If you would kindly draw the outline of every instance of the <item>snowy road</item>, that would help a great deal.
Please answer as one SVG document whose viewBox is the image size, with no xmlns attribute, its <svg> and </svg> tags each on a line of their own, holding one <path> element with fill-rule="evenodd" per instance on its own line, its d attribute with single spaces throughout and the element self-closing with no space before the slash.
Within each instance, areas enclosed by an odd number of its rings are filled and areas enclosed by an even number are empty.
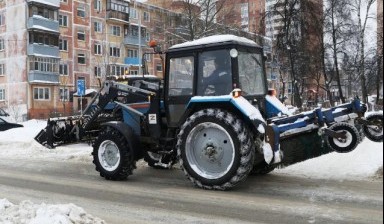
<svg viewBox="0 0 384 224">
<path fill-rule="evenodd" d="M 7 159 L 0 162 L 0 198 L 6 198 L 14 203 L 18 203 L 23 200 L 30 200 L 36 203 L 66 203 L 70 202 L 82 207 L 88 212 L 110 223 L 249 223 L 383 223 L 383 183 L 382 178 L 362 181 L 345 181 L 325 180 L 302 178 L 276 173 L 263 177 L 255 176 L 249 177 L 247 181 L 234 190 L 229 192 L 206 191 L 194 188 L 189 181 L 185 179 L 180 170 L 155 170 L 141 165 L 128 180 L 123 182 L 115 182 L 107 181 L 99 177 L 92 164 L 66 161 L 62 162 L 34 159 L 27 161 L 23 159 Z"/>
</svg>

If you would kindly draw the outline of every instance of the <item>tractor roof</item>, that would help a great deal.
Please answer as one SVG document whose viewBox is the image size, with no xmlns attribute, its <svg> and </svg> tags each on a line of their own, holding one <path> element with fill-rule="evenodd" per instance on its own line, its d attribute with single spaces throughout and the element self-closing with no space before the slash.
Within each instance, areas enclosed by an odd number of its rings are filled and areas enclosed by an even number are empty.
<svg viewBox="0 0 384 224">
<path fill-rule="evenodd" d="M 169 50 L 170 51 L 189 49 L 197 49 L 204 48 L 212 46 L 226 45 L 231 44 L 247 46 L 254 47 L 261 47 L 258 45 L 253 41 L 243 37 L 239 37 L 234 35 L 216 35 L 214 36 L 207 37 L 192 41 L 172 46 Z"/>
</svg>

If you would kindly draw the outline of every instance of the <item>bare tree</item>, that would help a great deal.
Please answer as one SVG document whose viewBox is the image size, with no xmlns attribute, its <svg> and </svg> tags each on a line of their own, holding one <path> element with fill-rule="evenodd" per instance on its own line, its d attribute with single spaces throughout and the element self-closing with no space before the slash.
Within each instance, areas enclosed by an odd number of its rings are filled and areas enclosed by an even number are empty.
<svg viewBox="0 0 384 224">
<path fill-rule="evenodd" d="M 353 0 L 351 5 L 353 9 L 357 14 L 357 18 L 358 22 L 357 26 L 358 40 L 358 65 L 357 73 L 359 77 L 361 84 L 361 89 L 363 101 L 366 103 L 368 98 L 368 92 L 366 84 L 365 63 L 366 58 L 365 55 L 366 52 L 365 39 L 368 24 L 368 20 L 374 18 L 370 14 L 371 9 L 376 0 Z"/>
<path fill-rule="evenodd" d="M 220 31 L 224 31 L 222 24 L 230 17 L 233 11 L 234 7 L 229 0 L 181 0 L 182 6 L 178 18 L 173 18 L 178 20 L 178 24 L 173 24 L 177 26 L 166 27 L 167 33 L 175 38 L 179 39 L 184 42 L 189 41 L 216 34 L 221 33 Z"/>
<path fill-rule="evenodd" d="M 340 69 L 341 67 L 340 56 L 345 52 L 345 48 L 353 33 L 353 23 L 351 15 L 350 0 L 328 0 L 325 9 L 325 31 L 327 40 L 326 46 L 326 50 L 330 52 L 332 58 L 333 68 L 334 80 L 336 81 L 340 99 L 342 103 L 346 102 L 343 91 L 342 87 L 341 78 L 341 73 Z"/>
<path fill-rule="evenodd" d="M 272 14 L 280 17 L 283 25 L 277 37 L 276 46 L 276 53 L 282 61 L 282 64 L 285 64 L 285 67 L 289 67 L 293 89 L 294 99 L 295 106 L 302 107 L 302 102 L 300 94 L 298 71 L 299 67 L 297 65 L 299 64 L 298 60 L 303 48 L 300 46 L 302 42 L 301 41 L 302 39 L 300 27 L 301 20 L 300 13 L 300 0 L 278 0 L 274 7 Z"/>
</svg>

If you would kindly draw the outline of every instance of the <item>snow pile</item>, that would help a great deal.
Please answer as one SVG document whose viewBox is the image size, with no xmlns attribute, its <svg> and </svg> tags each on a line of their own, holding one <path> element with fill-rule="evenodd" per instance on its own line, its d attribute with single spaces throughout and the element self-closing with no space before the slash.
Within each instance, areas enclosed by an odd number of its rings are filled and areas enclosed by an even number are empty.
<svg viewBox="0 0 384 224">
<path fill-rule="evenodd" d="M 317 158 L 311 159 L 273 172 L 287 175 L 302 176 L 317 179 L 346 180 L 360 180 L 377 177 L 382 177 L 383 175 L 382 171 L 383 167 L 383 143 L 376 143 L 369 140 L 365 139 L 353 152 L 343 154 L 334 152 Z"/>
<path fill-rule="evenodd" d="M 84 162 L 88 162 L 92 161 L 91 153 L 92 147 L 84 143 L 58 147 L 54 149 L 48 149 L 35 141 L 34 138 L 40 131 L 46 127 L 47 123 L 46 121 L 36 120 L 32 120 L 22 123 L 25 126 L 22 128 L 18 128 L 7 130 L 9 131 L 0 132 L 0 158 L 14 158 L 16 157 L 22 159 L 46 159 L 58 161 L 68 160 Z"/>
<path fill-rule="evenodd" d="M 22 201 L 19 205 L 15 205 L 10 202 L 6 199 L 0 199 L 0 223 L 9 224 L 18 223 L 41 224 L 71 224 L 75 223 L 94 224 L 104 224 L 104 221 L 96 217 L 94 217 L 86 213 L 83 208 L 81 208 L 73 204 L 59 205 L 39 204 L 41 205 L 34 204 L 29 201 Z"/>
</svg>

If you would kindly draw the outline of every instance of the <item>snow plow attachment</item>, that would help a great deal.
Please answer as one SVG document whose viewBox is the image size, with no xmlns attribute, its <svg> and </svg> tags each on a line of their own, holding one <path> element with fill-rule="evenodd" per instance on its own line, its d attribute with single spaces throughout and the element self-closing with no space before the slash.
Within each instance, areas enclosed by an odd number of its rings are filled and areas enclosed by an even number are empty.
<svg viewBox="0 0 384 224">
<path fill-rule="evenodd" d="M 273 158 L 270 162 L 279 166 L 287 166 L 326 154 L 331 152 L 348 153 L 354 150 L 362 141 L 365 136 L 369 139 L 375 142 L 383 142 L 383 113 L 378 113 L 372 114 L 365 117 L 367 109 L 365 105 L 360 103 L 360 99 L 355 99 L 353 102 L 332 108 L 326 109 L 319 108 L 312 111 L 306 112 L 300 114 L 271 120 L 267 127 L 266 133 L 267 137 L 266 143 L 271 145 L 274 157 L 281 155 L 281 158 Z"/>
</svg>

